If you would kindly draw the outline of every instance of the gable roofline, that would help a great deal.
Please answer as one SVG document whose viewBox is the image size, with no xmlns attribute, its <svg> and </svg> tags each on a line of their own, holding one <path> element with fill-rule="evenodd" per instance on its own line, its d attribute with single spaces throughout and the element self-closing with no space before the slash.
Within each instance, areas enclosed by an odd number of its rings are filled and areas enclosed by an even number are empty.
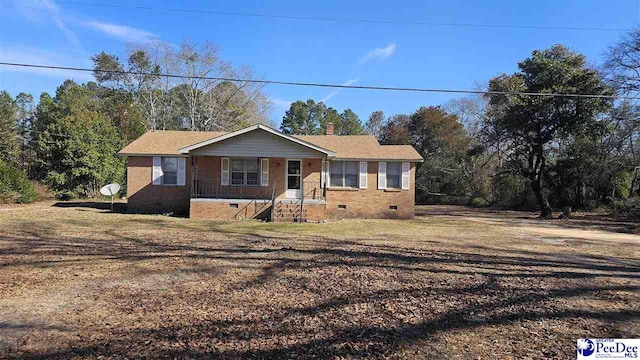
<svg viewBox="0 0 640 360">
<path fill-rule="evenodd" d="M 335 161 L 356 161 L 379 162 L 405 162 L 420 163 L 424 162 L 424 159 L 410 158 L 406 158 L 402 157 L 398 158 L 384 158 L 376 157 L 372 158 L 362 157 L 356 157 L 354 158 L 336 158 Z"/>
<path fill-rule="evenodd" d="M 187 146 L 179 149 L 180 154 L 188 154 L 190 151 L 209 145 L 256 130 L 260 129 L 277 136 L 314 150 L 325 154 L 329 157 L 335 157 L 336 153 L 327 149 L 313 144 L 290 135 L 284 134 L 263 124 L 257 124 L 232 132 Z"/>
</svg>

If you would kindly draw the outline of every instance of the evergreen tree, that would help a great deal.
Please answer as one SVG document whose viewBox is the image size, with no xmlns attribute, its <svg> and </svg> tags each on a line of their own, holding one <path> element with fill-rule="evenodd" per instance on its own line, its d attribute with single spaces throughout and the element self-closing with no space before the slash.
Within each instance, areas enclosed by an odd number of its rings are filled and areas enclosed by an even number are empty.
<svg viewBox="0 0 640 360">
<path fill-rule="evenodd" d="M 97 96 L 99 88 L 93 83 L 79 85 L 71 81 L 67 81 L 57 89 L 56 95 L 53 99 L 47 94 L 43 94 L 37 109 L 37 118 L 33 123 L 32 146 L 36 155 L 37 176 L 51 187 L 59 198 L 90 197 L 97 195 L 100 187 L 110 182 L 122 182 L 125 173 L 124 160 L 116 156 L 123 144 L 122 135 L 111 119 L 100 111 L 101 99 Z"/>
<path fill-rule="evenodd" d="M 17 122 L 18 106 L 15 100 L 5 91 L 0 91 L 0 160 L 3 160 L 10 164 L 14 164 L 18 161 L 20 146 L 20 141 L 17 129 Z"/>
<path fill-rule="evenodd" d="M 528 179 L 541 211 L 541 217 L 552 217 L 552 209 L 549 203 L 546 179 L 549 168 L 553 161 L 552 152 L 554 145 L 592 131 L 598 124 L 598 116 L 611 108 L 612 101 L 606 98 L 548 97 L 521 95 L 502 95 L 490 94 L 489 105 L 494 115 L 496 125 L 503 130 L 509 141 L 510 163 L 511 169 Z M 491 80 L 489 90 L 496 91 L 510 91 L 540 93 L 553 93 L 610 95 L 614 92 L 604 84 L 596 70 L 588 67 L 584 55 L 575 53 L 560 44 L 545 50 L 534 50 L 531 56 L 518 64 L 519 72 L 511 75 L 502 75 Z"/>
<path fill-rule="evenodd" d="M 364 129 L 362 123 L 357 115 L 351 109 L 347 109 L 340 115 L 341 123 L 341 127 L 339 133 L 341 135 L 356 135 L 364 133 Z"/>
</svg>

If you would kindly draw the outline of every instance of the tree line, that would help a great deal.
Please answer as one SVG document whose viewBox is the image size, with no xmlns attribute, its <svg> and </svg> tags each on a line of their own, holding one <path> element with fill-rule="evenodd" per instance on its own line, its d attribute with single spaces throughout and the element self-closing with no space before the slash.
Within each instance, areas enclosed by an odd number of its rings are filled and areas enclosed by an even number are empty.
<svg viewBox="0 0 640 360">
<path fill-rule="evenodd" d="M 387 114 L 375 110 L 364 123 L 351 109 L 338 110 L 310 99 L 293 102 L 282 118 L 281 131 L 290 134 L 324 134 L 327 122 L 333 122 L 336 135 L 372 134 L 383 144 L 412 144 L 426 160 L 417 167 L 417 201 L 424 203 L 467 203 L 480 206 L 489 205 L 511 208 L 538 208 L 542 217 L 551 217 L 553 210 L 566 206 L 589 209 L 621 203 L 638 204 L 638 104 L 625 96 L 637 95 L 640 87 L 640 29 L 628 34 L 610 49 L 602 67 L 592 67 L 584 56 L 562 45 L 534 51 L 519 63 L 517 72 L 495 76 L 486 85 L 487 94 L 451 100 L 438 106 L 422 106 L 411 114 Z M 267 122 L 269 102 L 260 85 L 247 81 L 255 77 L 249 69 L 236 67 L 220 58 L 217 48 L 211 44 L 197 45 L 187 42 L 176 48 L 158 42 L 132 48 L 124 61 L 112 54 L 100 53 L 93 56 L 95 81 L 79 84 L 67 79 L 52 96 L 44 92 L 36 104 L 32 95 L 22 93 L 13 98 L 6 92 L 0 92 L 0 148 L 2 165 L 20 170 L 23 177 L 44 182 L 61 198 L 96 196 L 99 186 L 114 181 L 124 184 L 125 168 L 124 160 L 114 155 L 120 148 L 147 131 L 175 129 L 194 130 L 234 130 L 250 124 Z M 597 97 L 533 96 L 522 93 L 591 94 Z M 212 77 L 240 79 L 236 82 L 208 80 Z M 168 74 L 188 75 L 184 78 L 162 76 Z"/>
<path fill-rule="evenodd" d="M 417 166 L 416 183 L 418 203 L 457 203 L 485 206 L 489 205 L 518 209 L 539 209 L 542 218 L 553 217 L 553 210 L 567 207 L 588 209 L 628 203 L 632 210 L 640 214 L 638 161 L 639 107 L 628 99 L 614 100 L 613 95 L 628 96 L 636 94 L 640 88 L 640 31 L 634 31 L 611 49 L 604 67 L 600 69 L 589 67 L 586 57 L 561 45 L 531 52 L 531 56 L 518 63 L 518 72 L 511 74 L 502 74 L 488 81 L 486 95 L 456 99 L 440 106 L 423 106 L 411 114 L 395 114 L 387 117 L 382 111 L 374 111 L 363 126 L 358 119 L 345 127 L 344 115 L 339 117 L 336 111 L 312 100 L 294 102 L 285 114 L 281 130 L 294 134 L 313 134 L 322 133 L 328 120 L 336 123 L 339 134 L 372 134 L 383 144 L 411 144 L 420 152 L 425 161 Z M 555 94 L 589 94 L 595 96 L 532 96 L 524 93 Z"/>
<path fill-rule="evenodd" d="M 104 52 L 92 56 L 94 81 L 80 84 L 70 80 L 63 81 L 54 94 L 42 93 L 37 103 L 31 94 L 21 93 L 14 98 L 5 91 L 0 91 L 0 167 L 4 173 L 0 180 L 0 199 L 4 201 L 31 201 L 35 198 L 29 180 L 35 180 L 46 184 L 57 197 L 63 199 L 97 196 L 101 186 L 111 182 L 125 183 L 125 160 L 115 155 L 121 148 L 147 131 L 160 130 L 225 131 L 235 130 L 256 123 L 268 123 L 269 102 L 262 90 L 262 85 L 247 81 L 254 78 L 252 71 L 244 67 L 236 67 L 220 58 L 218 48 L 209 42 L 199 46 L 188 41 L 177 47 L 159 42 L 130 47 L 125 60 Z M 231 78 L 239 80 L 234 82 L 214 80 L 210 78 Z M 186 74 L 187 78 L 167 77 L 166 74 Z M 30 196 L 21 196 L 28 191 Z"/>
</svg>

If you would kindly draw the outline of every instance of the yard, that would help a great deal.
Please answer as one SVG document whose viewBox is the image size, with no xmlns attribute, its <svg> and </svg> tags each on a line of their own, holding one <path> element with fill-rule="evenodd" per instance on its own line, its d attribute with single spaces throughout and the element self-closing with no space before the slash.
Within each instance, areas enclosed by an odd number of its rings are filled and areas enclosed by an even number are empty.
<svg viewBox="0 0 640 360">
<path fill-rule="evenodd" d="M 112 214 L 88 202 L 52 207 L 46 204 L 0 209 L 0 357 L 35 358 L 161 357 L 166 358 L 363 358 L 575 358 L 576 339 L 584 337 L 640 337 L 640 230 L 636 224 L 586 216 L 571 220 L 538 221 L 534 214 L 450 207 L 419 207 L 416 220 L 349 220 L 320 224 L 272 224 L 249 221 L 225 223 L 146 215 Z"/>
</svg>

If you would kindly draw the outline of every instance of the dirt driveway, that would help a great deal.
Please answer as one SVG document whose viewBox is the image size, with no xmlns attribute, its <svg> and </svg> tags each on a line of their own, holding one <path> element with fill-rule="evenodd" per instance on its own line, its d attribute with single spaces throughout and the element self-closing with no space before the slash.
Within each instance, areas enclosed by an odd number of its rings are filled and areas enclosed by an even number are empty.
<svg viewBox="0 0 640 360">
<path fill-rule="evenodd" d="M 576 339 L 584 337 L 640 337 L 640 238 L 637 223 L 585 216 L 569 221 L 538 221 L 534 214 L 453 207 L 419 207 L 416 220 L 348 220 L 322 224 L 272 224 L 256 222 L 210 222 L 160 216 L 113 214 L 97 204 L 82 203 L 53 206 L 16 207 L 0 212 L 0 357 L 15 358 L 319 358 L 514 358 L 574 358 Z"/>
</svg>

